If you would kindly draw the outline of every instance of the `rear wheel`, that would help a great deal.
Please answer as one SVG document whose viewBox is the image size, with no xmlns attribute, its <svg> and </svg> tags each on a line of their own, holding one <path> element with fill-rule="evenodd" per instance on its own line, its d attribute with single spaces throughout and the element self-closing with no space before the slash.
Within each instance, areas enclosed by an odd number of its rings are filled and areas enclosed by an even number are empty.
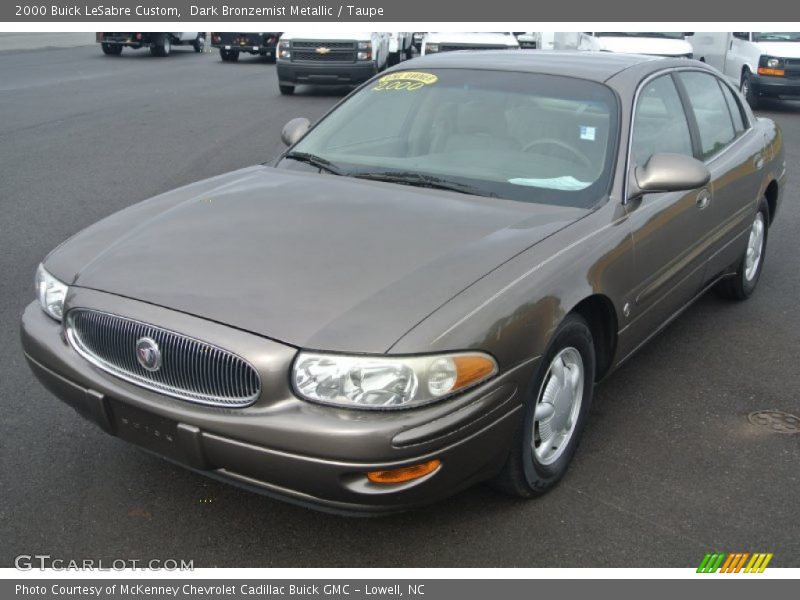
<svg viewBox="0 0 800 600">
<path fill-rule="evenodd" d="M 229 50 L 222 48 L 220 50 L 220 54 L 222 61 L 227 62 L 236 62 L 239 57 L 239 52 L 234 50 Z"/>
<path fill-rule="evenodd" d="M 205 47 L 205 37 L 199 34 L 195 40 L 194 40 L 192 45 L 196 53 L 199 53 L 203 51 Z"/>
<path fill-rule="evenodd" d="M 295 90 L 295 87 L 291 85 L 287 85 L 279 84 L 280 93 L 283 95 L 293 95 Z"/>
<path fill-rule="evenodd" d="M 716 290 L 721 296 L 734 300 L 744 300 L 750 297 L 755 290 L 764 264 L 767 243 L 769 216 L 769 209 L 766 200 L 762 199 L 758 211 L 753 219 L 749 233 L 747 246 L 743 255 L 737 266 L 734 276 L 723 280 L 718 284 Z"/>
<path fill-rule="evenodd" d="M 101 45 L 102 50 L 104 54 L 113 56 L 117 56 L 121 54 L 123 46 L 118 44 L 111 44 L 103 42 Z"/>
<path fill-rule="evenodd" d="M 510 454 L 503 470 L 493 483 L 507 493 L 524 498 L 539 496 L 550 490 L 564 475 L 577 447 L 592 399 L 595 373 L 595 352 L 590 328 L 581 316 L 573 314 L 566 317 L 554 335 L 548 350 L 542 358 L 529 391 L 522 422 L 512 443 Z"/>
<path fill-rule="evenodd" d="M 169 55 L 171 51 L 171 42 L 169 34 L 159 34 L 156 38 L 150 49 L 153 56 L 161 57 L 165 57 Z"/>
<path fill-rule="evenodd" d="M 761 99 L 753 87 L 752 78 L 750 71 L 746 69 L 742 76 L 740 90 L 743 95 L 752 109 L 758 109 L 761 103 Z"/>
</svg>

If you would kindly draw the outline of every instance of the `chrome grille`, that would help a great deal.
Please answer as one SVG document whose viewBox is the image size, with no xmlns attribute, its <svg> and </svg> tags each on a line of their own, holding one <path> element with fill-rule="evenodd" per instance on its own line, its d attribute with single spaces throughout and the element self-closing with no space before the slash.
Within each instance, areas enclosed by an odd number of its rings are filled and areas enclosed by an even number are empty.
<svg viewBox="0 0 800 600">
<path fill-rule="evenodd" d="M 249 405 L 258 397 L 261 387 L 260 379 L 255 368 L 239 356 L 215 346 L 171 331 L 112 314 L 86 309 L 72 309 L 67 316 L 67 336 L 73 348 L 86 359 L 101 369 L 130 382 L 161 393 L 192 402 L 215 406 L 238 407 Z M 137 342 L 143 338 L 149 338 L 157 344 L 161 354 L 161 365 L 154 371 L 147 370 L 139 363 L 136 352 Z"/>
</svg>

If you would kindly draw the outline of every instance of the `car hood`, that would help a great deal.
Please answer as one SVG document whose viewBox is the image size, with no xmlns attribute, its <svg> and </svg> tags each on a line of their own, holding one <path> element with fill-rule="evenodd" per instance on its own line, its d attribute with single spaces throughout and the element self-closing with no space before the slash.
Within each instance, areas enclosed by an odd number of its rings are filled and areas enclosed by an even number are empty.
<svg viewBox="0 0 800 600">
<path fill-rule="evenodd" d="M 381 353 L 434 310 L 500 264 L 587 213 L 584 209 L 538 205 L 322 174 L 253 167 L 171 192 L 122 211 L 78 234 L 51 254 L 45 265 L 55 275 L 75 285 L 129 297 L 226 324 L 296 346 L 314 349 Z"/>
<path fill-rule="evenodd" d="M 757 45 L 759 49 L 763 54 L 775 57 L 788 58 L 800 58 L 800 42 L 758 42 Z"/>
</svg>

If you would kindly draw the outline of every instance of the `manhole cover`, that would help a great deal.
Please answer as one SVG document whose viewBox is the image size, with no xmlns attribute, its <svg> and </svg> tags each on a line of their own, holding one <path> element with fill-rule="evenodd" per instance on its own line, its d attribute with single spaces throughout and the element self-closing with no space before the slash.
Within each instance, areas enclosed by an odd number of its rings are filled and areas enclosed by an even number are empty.
<svg viewBox="0 0 800 600">
<path fill-rule="evenodd" d="M 775 433 L 784 433 L 791 434 L 800 432 L 800 417 L 780 411 L 772 410 L 762 410 L 748 414 L 748 420 L 753 424 L 767 429 Z"/>
</svg>

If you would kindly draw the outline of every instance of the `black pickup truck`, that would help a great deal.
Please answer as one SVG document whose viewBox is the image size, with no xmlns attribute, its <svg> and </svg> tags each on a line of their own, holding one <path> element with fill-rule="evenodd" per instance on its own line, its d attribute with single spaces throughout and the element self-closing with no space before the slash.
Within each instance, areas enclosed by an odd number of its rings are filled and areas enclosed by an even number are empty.
<svg viewBox="0 0 800 600">
<path fill-rule="evenodd" d="M 197 32 L 175 32 L 171 33 L 163 32 L 96 32 L 96 42 L 100 43 L 104 54 L 115 56 L 120 55 L 124 47 L 136 49 L 147 47 L 154 56 L 164 57 L 169 55 L 173 46 L 185 45 L 194 47 L 195 52 L 201 52 L 205 45 L 205 33 Z"/>
<path fill-rule="evenodd" d="M 254 55 L 260 55 L 274 62 L 276 57 L 276 48 L 282 32 L 241 33 L 221 32 L 211 32 L 211 46 L 219 49 L 221 58 L 224 62 L 234 62 L 238 60 L 240 53 L 244 52 Z"/>
</svg>

